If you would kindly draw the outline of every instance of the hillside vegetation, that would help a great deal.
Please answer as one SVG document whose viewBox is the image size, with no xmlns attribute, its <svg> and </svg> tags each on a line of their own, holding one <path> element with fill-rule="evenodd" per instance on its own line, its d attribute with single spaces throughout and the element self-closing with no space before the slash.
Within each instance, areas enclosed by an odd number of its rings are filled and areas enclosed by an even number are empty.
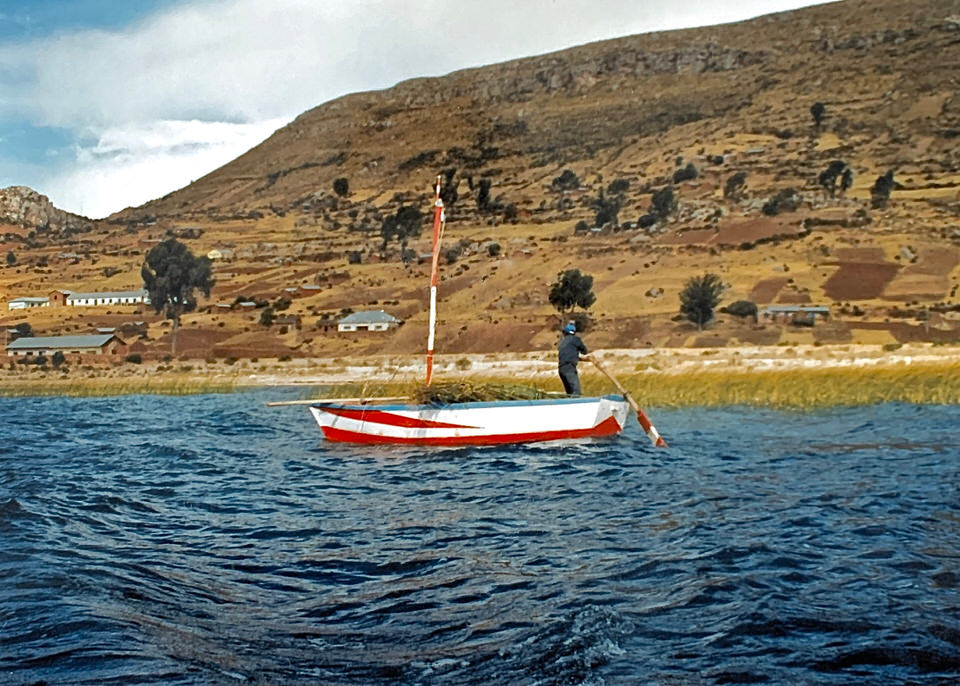
<svg viewBox="0 0 960 686">
<path fill-rule="evenodd" d="M 559 271 L 575 267 L 595 278 L 588 345 L 598 348 L 854 343 L 948 342 L 960 339 L 960 148 L 960 99 L 954 82 L 960 57 L 960 11 L 953 0 L 849 0 L 722 26 L 627 37 L 342 97 L 306 112 L 260 145 L 184 189 L 76 231 L 6 219 L 0 282 L 4 296 L 44 295 L 55 286 L 87 291 L 138 288 L 144 253 L 162 237 L 178 234 L 197 254 L 219 249 L 213 298 L 184 319 L 177 349 L 193 357 L 342 356 L 416 352 L 424 348 L 429 267 L 419 256 L 428 251 L 433 178 L 443 173 L 448 208 L 437 350 L 449 353 L 544 350 L 553 346 L 560 319 L 546 298 Z M 707 271 L 719 275 L 725 284 L 723 303 L 828 305 L 831 317 L 811 327 L 721 314 L 703 330 L 676 318 L 684 282 Z M 149 355 L 169 348 L 168 327 L 150 312 L 92 310 L 8 312 L 3 304 L 4 326 L 28 320 L 36 331 L 72 333 L 144 319 L 150 326 L 141 344 Z M 332 325 L 345 311 L 382 308 L 406 322 L 389 334 L 339 336 Z M 416 209 L 422 214 L 410 236 L 382 232 Z M 261 324 L 267 305 L 293 322 Z M 234 306 L 244 300 L 256 302 L 253 310 Z"/>
</svg>

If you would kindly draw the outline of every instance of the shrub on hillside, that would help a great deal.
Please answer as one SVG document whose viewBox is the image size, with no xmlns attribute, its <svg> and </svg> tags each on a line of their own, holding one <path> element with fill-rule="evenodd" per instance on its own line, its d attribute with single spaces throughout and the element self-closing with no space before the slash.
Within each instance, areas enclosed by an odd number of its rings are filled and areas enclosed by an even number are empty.
<svg viewBox="0 0 960 686">
<path fill-rule="evenodd" d="M 876 209 L 882 209 L 886 207 L 891 193 L 895 187 L 894 174 L 893 170 L 890 170 L 884 174 L 878 177 L 871 189 L 871 206 Z"/>
<path fill-rule="evenodd" d="M 782 189 L 772 198 L 763 205 L 762 211 L 765 215 L 774 216 L 782 212 L 794 211 L 800 206 L 801 199 L 796 190 L 792 188 Z"/>
<path fill-rule="evenodd" d="M 673 186 L 667 186 L 659 190 L 653 192 L 651 198 L 651 213 L 656 215 L 660 219 L 665 219 L 677 211 L 677 202 L 674 191 Z"/>
<path fill-rule="evenodd" d="M 821 102 L 816 102 L 811 106 L 810 111 L 814 121 L 815 128 L 820 128 L 826 112 L 826 106 Z"/>
<path fill-rule="evenodd" d="M 741 196 L 746 184 L 746 172 L 741 171 L 734 174 L 728 178 L 725 184 L 723 193 L 725 198 L 736 200 Z"/>
<path fill-rule="evenodd" d="M 740 300 L 724 307 L 719 311 L 738 317 L 753 317 L 756 319 L 758 315 L 758 309 L 756 304 L 751 301 L 745 300 Z"/>
<path fill-rule="evenodd" d="M 639 217 L 637 221 L 637 226 L 642 229 L 646 229 L 654 226 L 657 222 L 657 216 L 651 213 L 647 213 Z"/>
<path fill-rule="evenodd" d="M 619 195 L 624 193 L 629 189 L 630 183 L 628 179 L 617 179 L 609 184 L 607 191 L 609 195 Z"/>
<path fill-rule="evenodd" d="M 555 191 L 574 190 L 580 187 L 580 181 L 577 175 L 570 169 L 565 169 L 559 176 L 554 178 L 551 183 L 551 189 Z"/>
<path fill-rule="evenodd" d="M 673 175 L 673 183 L 681 183 L 685 181 L 696 179 L 699 175 L 699 172 L 693 163 L 689 163 L 684 167 L 676 170 Z"/>
</svg>

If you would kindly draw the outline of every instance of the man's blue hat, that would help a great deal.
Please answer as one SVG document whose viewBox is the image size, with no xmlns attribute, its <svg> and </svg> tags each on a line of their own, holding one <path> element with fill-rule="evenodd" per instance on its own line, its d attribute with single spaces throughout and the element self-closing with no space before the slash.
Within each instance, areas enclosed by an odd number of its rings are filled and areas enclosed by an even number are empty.
<svg viewBox="0 0 960 686">
<path fill-rule="evenodd" d="M 576 332 L 576 327 L 575 323 L 571 322 L 567 324 L 566 324 L 563 330 L 564 332 L 568 334 L 572 334 Z"/>
</svg>

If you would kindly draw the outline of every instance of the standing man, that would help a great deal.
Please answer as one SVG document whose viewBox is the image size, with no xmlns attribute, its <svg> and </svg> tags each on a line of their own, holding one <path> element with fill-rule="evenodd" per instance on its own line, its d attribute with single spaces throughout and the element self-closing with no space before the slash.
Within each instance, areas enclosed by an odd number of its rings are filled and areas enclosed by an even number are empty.
<svg viewBox="0 0 960 686">
<path fill-rule="evenodd" d="M 577 369 L 577 365 L 580 359 L 589 360 L 587 348 L 582 341 L 576 334 L 576 325 L 572 320 L 563 329 L 564 333 L 558 345 L 558 360 L 559 366 L 558 371 L 566 393 L 571 396 L 581 396 L 581 389 Z"/>
</svg>

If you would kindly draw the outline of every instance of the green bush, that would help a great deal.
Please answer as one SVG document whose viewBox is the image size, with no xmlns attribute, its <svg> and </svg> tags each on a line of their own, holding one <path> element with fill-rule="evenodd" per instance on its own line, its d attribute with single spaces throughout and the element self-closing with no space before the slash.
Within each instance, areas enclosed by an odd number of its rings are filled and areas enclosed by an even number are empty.
<svg viewBox="0 0 960 686">
<path fill-rule="evenodd" d="M 758 316 L 758 309 L 756 304 L 751 301 L 745 300 L 739 300 L 721 309 L 722 312 L 739 317 L 746 317 L 751 316 L 755 318 Z"/>
</svg>

